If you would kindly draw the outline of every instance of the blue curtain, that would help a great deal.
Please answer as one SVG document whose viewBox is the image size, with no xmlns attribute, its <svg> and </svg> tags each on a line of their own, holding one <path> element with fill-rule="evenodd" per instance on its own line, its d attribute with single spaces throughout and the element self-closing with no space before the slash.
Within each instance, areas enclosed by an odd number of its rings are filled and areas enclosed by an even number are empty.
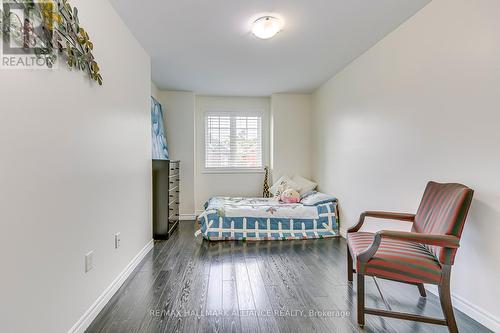
<svg viewBox="0 0 500 333">
<path fill-rule="evenodd" d="M 152 132 L 152 159 L 168 160 L 169 157 L 166 139 L 164 128 L 163 117 L 162 105 L 151 96 L 151 110 Z"/>
</svg>

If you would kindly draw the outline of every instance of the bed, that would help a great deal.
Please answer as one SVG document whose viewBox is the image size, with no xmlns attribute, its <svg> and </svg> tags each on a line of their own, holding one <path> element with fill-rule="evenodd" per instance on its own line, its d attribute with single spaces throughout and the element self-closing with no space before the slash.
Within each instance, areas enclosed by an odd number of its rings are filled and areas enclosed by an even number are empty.
<svg viewBox="0 0 500 333">
<path fill-rule="evenodd" d="M 205 210 L 198 218 L 200 229 L 197 234 L 210 241 L 235 240 L 253 241 L 266 240 L 280 240 L 311 239 L 335 237 L 339 235 L 338 226 L 338 214 L 337 203 L 336 199 L 324 201 L 314 205 L 306 205 L 302 203 L 286 204 L 275 199 L 259 198 L 247 198 L 213 197 L 205 205 Z"/>
</svg>

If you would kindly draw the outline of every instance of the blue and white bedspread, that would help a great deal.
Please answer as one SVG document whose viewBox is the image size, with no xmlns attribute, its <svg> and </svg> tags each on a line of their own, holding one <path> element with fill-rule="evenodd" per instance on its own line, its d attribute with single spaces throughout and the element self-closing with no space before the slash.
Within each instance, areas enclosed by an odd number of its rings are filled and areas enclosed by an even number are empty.
<svg viewBox="0 0 500 333">
<path fill-rule="evenodd" d="M 338 236 L 337 201 L 332 201 L 314 206 L 307 206 L 300 203 L 296 204 L 286 204 L 274 199 L 260 198 L 243 198 L 213 197 L 205 205 L 205 210 L 198 218 L 201 228 L 197 234 L 201 233 L 205 239 L 213 241 L 228 240 L 246 240 L 250 241 L 263 240 L 282 240 L 305 239 L 325 238 Z"/>
</svg>

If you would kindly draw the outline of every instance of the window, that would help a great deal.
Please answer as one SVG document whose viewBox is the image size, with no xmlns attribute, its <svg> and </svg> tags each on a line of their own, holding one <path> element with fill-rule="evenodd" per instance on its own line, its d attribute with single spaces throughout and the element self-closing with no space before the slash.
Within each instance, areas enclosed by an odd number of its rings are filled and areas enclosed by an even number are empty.
<svg viewBox="0 0 500 333">
<path fill-rule="evenodd" d="M 261 170 L 263 166 L 262 131 L 262 113 L 256 112 L 206 112 L 205 117 L 205 170 L 234 169 L 238 171 L 245 170 Z"/>
</svg>

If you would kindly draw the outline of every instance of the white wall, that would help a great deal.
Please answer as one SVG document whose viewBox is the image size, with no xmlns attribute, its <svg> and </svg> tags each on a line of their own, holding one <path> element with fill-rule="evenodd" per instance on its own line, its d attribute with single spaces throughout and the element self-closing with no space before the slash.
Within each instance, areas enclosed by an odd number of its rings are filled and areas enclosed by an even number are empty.
<svg viewBox="0 0 500 333">
<path fill-rule="evenodd" d="M 314 175 L 323 190 L 338 195 L 343 215 L 342 231 L 354 223 L 363 210 L 383 210 L 415 212 L 427 180 L 465 183 L 477 191 L 464 232 L 452 278 L 452 285 L 456 305 L 494 330 L 500 330 L 500 288 L 497 280 L 500 275 L 500 244 L 497 239 L 500 232 L 500 157 L 499 153 L 500 91 L 500 2 L 493 0 L 434 0 L 429 5 L 315 92 L 314 131 L 315 162 Z"/>
<path fill-rule="evenodd" d="M 49 71 L 8 70 L 0 71 L 1 106 L 0 111 L 0 252 L 2 267 L 0 290 L 0 323 L 2 332 L 45 332 L 50 333 L 67 332 L 127 265 L 152 238 L 151 218 L 150 60 L 106 0 L 73 0 L 73 4 L 78 7 L 81 21 L 95 45 L 95 55 L 100 65 L 104 81 L 102 88 L 89 80 L 86 74 L 67 70 L 63 62 L 57 70 Z M 84 274 L 84 254 L 94 249 L 94 270 Z M 122 244 L 120 249 L 114 250 L 114 235 L 121 231 Z"/>
<path fill-rule="evenodd" d="M 172 160 L 181 160 L 180 201 L 180 210 L 181 218 L 194 219 L 193 215 L 195 211 L 194 200 L 194 183 L 195 163 L 194 142 L 195 136 L 194 132 L 195 126 L 194 116 L 195 112 L 195 96 L 193 92 L 168 91 L 159 91 L 157 95 L 164 111 L 164 119 L 169 153 Z"/>
<path fill-rule="evenodd" d="M 264 112 L 263 126 L 264 160 L 265 165 L 269 162 L 269 128 L 270 98 L 266 97 L 218 97 L 196 96 L 196 137 L 195 142 L 196 152 L 195 195 L 195 207 L 197 211 L 203 210 L 203 205 L 211 196 L 242 196 L 249 197 L 262 196 L 262 190 L 264 175 L 263 173 L 222 173 L 218 174 L 210 173 L 204 173 L 204 113 L 208 110 L 210 111 L 219 110 L 223 111 L 260 110 Z"/>
<path fill-rule="evenodd" d="M 271 99 L 271 164 L 274 181 L 284 174 L 298 174 L 307 178 L 311 178 L 312 168 L 312 163 L 311 140 L 312 142 L 311 124 L 312 102 L 311 95 L 305 94 L 272 94 Z"/>
<path fill-rule="evenodd" d="M 154 82 L 151 82 L 151 96 L 158 100 L 159 97 L 160 91 Z"/>
</svg>

